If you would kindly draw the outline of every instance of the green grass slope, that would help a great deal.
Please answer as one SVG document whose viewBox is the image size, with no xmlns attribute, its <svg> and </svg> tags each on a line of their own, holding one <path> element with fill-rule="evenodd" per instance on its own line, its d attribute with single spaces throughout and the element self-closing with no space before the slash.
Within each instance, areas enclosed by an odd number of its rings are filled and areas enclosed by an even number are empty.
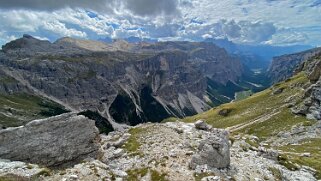
<svg viewBox="0 0 321 181">
<path fill-rule="evenodd" d="M 44 118 L 61 114 L 67 112 L 62 106 L 56 103 L 44 98 L 37 96 L 25 93 L 18 93 L 14 94 L 0 94 L 0 125 L 3 127 L 14 127 L 23 125 L 32 120 L 37 119 Z"/>
<path fill-rule="evenodd" d="M 262 138 L 264 138 L 276 134 L 282 130 L 286 130 L 298 123 L 307 121 L 305 117 L 297 116 L 291 113 L 289 107 L 289 103 L 299 103 L 305 90 L 301 87 L 309 81 L 304 74 L 300 73 L 287 81 L 277 84 L 270 88 L 255 94 L 246 99 L 221 105 L 203 113 L 190 117 L 184 118 L 183 121 L 188 122 L 193 122 L 199 119 L 203 119 L 207 121 L 208 124 L 218 128 L 226 128 L 234 132 L 254 134 Z M 278 91 L 276 90 L 282 90 L 282 93 L 272 93 Z"/>
<path fill-rule="evenodd" d="M 310 126 L 315 123 L 315 121 L 306 119 L 306 117 L 296 115 L 291 112 L 290 108 L 301 102 L 304 94 L 304 89 L 310 84 L 305 74 L 302 72 L 287 80 L 282 82 L 281 82 L 261 92 L 252 95 L 245 99 L 221 105 L 206 112 L 193 116 L 182 119 L 180 121 L 189 122 L 194 122 L 200 119 L 204 119 L 209 124 L 217 128 L 224 128 L 229 130 L 232 137 L 236 135 L 254 135 L 258 137 L 260 141 L 255 145 L 273 138 L 277 138 L 277 134 L 282 131 L 290 131 L 293 126 L 298 125 Z M 279 150 L 283 153 L 281 156 L 280 163 L 292 170 L 297 169 L 296 165 L 305 165 L 314 168 L 317 172 L 316 177 L 320 179 L 321 177 L 321 138 L 316 138 L 314 139 L 307 139 L 302 141 L 297 145 L 288 145 L 270 146 L 274 149 Z M 311 156 L 307 157 L 301 155 L 304 153 L 311 153 Z M 171 118 L 163 121 L 175 121 L 175 118 Z"/>
</svg>

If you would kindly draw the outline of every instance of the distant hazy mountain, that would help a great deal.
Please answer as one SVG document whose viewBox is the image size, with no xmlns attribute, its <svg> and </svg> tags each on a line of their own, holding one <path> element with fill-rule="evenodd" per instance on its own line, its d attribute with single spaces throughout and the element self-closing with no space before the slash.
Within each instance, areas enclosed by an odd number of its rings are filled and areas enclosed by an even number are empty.
<svg viewBox="0 0 321 181">
<path fill-rule="evenodd" d="M 109 37 L 104 37 L 106 38 L 101 38 L 97 40 L 100 41 L 107 43 L 112 43 L 113 41 L 113 39 Z"/>
<path fill-rule="evenodd" d="M 289 78 L 294 75 L 294 71 L 298 68 L 301 63 L 306 61 L 311 58 L 321 53 L 321 48 L 313 48 L 315 49 L 311 49 L 301 52 L 290 54 L 274 57 L 272 62 L 268 70 L 268 77 L 271 81 L 271 83 L 275 83 L 286 79 Z"/>
<path fill-rule="evenodd" d="M 157 39 L 141 38 L 133 36 L 129 37 L 122 39 L 130 43 L 136 43 L 143 42 L 152 43 L 157 42 Z M 109 37 L 105 37 L 107 38 L 102 38 L 97 40 L 100 41 L 107 43 L 111 43 L 116 40 Z"/>
<path fill-rule="evenodd" d="M 229 53 L 237 55 L 247 67 L 252 68 L 262 68 L 266 69 L 270 63 L 273 58 L 273 57 L 280 56 L 285 54 L 289 54 L 302 51 L 313 48 L 313 47 L 306 45 L 281 46 L 263 45 L 246 45 L 236 44 L 226 39 L 216 39 L 210 38 L 205 40 L 205 42 L 211 42 L 215 44 L 220 47 L 225 48 Z"/>
</svg>

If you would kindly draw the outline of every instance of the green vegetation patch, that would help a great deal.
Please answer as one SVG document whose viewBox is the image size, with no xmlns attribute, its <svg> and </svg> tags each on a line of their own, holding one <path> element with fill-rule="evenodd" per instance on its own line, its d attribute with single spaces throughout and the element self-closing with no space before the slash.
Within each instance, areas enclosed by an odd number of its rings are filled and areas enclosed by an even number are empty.
<svg viewBox="0 0 321 181">
<path fill-rule="evenodd" d="M 268 169 L 272 174 L 273 175 L 275 180 L 278 181 L 282 181 L 282 174 L 279 169 L 278 169 L 274 167 L 269 167 Z"/>
<path fill-rule="evenodd" d="M 289 155 L 285 154 L 281 155 L 279 155 L 278 158 L 278 162 L 282 165 L 286 167 L 288 169 L 293 171 L 298 170 L 299 170 L 299 165 L 294 162 L 290 159 L 292 157 L 290 156 L 289 158 Z"/>
<path fill-rule="evenodd" d="M 6 76 L 1 75 L 0 79 L 0 83 L 8 84 L 9 83 L 17 83 L 17 82 L 14 78 Z"/>
<path fill-rule="evenodd" d="M 251 90 L 249 90 L 245 91 L 237 92 L 235 95 L 235 101 L 237 101 L 245 99 L 251 96 L 253 93 Z"/>
<path fill-rule="evenodd" d="M 139 149 L 141 145 L 139 141 L 140 138 L 142 134 L 146 132 L 146 129 L 145 129 L 141 127 L 134 127 L 129 130 L 129 132 L 131 135 L 130 137 L 123 147 L 128 152 L 134 155 L 142 155 L 142 154 L 139 150 Z"/>
<path fill-rule="evenodd" d="M 300 101 L 304 91 L 300 85 L 306 84 L 309 81 L 304 73 L 300 73 L 289 80 L 289 81 L 281 83 L 263 91 L 255 94 L 243 100 L 238 101 L 225 104 L 222 105 L 200 114 L 182 119 L 185 122 L 194 122 L 200 119 L 204 119 L 209 124 L 217 128 L 226 128 L 230 127 L 233 131 L 233 127 L 241 127 L 234 132 L 253 134 L 263 139 L 269 136 L 277 134 L 279 131 L 288 129 L 299 123 L 308 121 L 303 117 L 297 116 L 291 113 L 287 105 L 286 100 L 292 97 L 290 102 L 297 103 Z M 284 88 L 283 92 L 279 94 L 273 94 L 273 91 L 280 88 Z M 222 114 L 222 110 L 233 110 L 227 114 Z"/>
<path fill-rule="evenodd" d="M 306 117 L 302 116 L 297 116 L 293 115 L 289 109 L 282 109 L 279 113 L 275 115 L 270 117 L 267 121 L 259 122 L 243 129 L 239 131 L 241 132 L 254 135 L 255 135 L 261 138 L 267 138 L 271 136 L 277 135 L 280 131 L 290 130 L 294 125 L 306 122 Z"/>
<path fill-rule="evenodd" d="M 138 169 L 128 170 L 127 173 L 128 175 L 126 179 L 128 181 L 139 181 L 142 177 L 146 176 L 149 170 L 148 168 L 140 168 L 142 169 Z"/>
<path fill-rule="evenodd" d="M 307 139 L 303 141 L 298 145 L 288 145 L 278 148 L 281 150 L 285 152 L 287 152 L 286 153 L 282 155 L 285 161 L 293 163 L 296 164 L 309 166 L 317 171 L 316 175 L 317 179 L 321 179 L 321 138 L 315 138 L 313 139 Z M 303 153 L 308 153 L 311 155 L 309 156 L 303 156 Z"/>
<path fill-rule="evenodd" d="M 10 174 L 5 174 L 7 175 L 0 176 L 0 181 L 19 181 L 22 180 L 20 181 L 28 180 L 26 178 L 18 175 Z"/>
<path fill-rule="evenodd" d="M 14 127 L 23 125 L 32 120 L 37 119 L 44 118 L 57 115 L 68 112 L 64 107 L 56 103 L 44 98 L 24 93 L 17 93 L 15 94 L 0 94 L 0 124 L 4 127 Z"/>
<path fill-rule="evenodd" d="M 140 181 L 142 177 L 147 176 L 145 175 L 150 174 L 151 181 L 169 181 L 166 179 L 166 175 L 165 173 L 161 173 L 155 170 L 148 168 L 139 168 L 141 169 L 137 169 L 129 170 L 127 172 L 128 175 L 127 178 L 124 180 L 129 181 Z"/>
<path fill-rule="evenodd" d="M 170 117 L 168 118 L 167 118 L 161 121 L 163 123 L 170 122 L 174 122 L 180 119 L 176 118 L 177 117 Z"/>
<path fill-rule="evenodd" d="M 161 173 L 155 170 L 151 170 L 151 181 L 167 181 L 166 176 L 166 174 L 165 173 Z"/>
</svg>

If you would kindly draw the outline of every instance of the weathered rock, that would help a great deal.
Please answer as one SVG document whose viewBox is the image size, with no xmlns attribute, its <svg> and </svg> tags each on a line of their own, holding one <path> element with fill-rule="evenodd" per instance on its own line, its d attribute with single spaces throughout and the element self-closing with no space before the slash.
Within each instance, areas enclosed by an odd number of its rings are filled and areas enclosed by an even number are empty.
<svg viewBox="0 0 321 181">
<path fill-rule="evenodd" d="M 113 174 L 120 177 L 126 177 L 128 174 L 125 172 L 121 170 L 115 169 L 116 170 L 112 170 Z"/>
<path fill-rule="evenodd" d="M 25 162 L 15 161 L 12 162 L 8 160 L 0 160 L 0 180 L 17 180 L 21 181 L 34 180 L 39 176 L 42 174 L 50 174 L 48 169 L 39 167 L 38 165 L 23 163 Z"/>
<path fill-rule="evenodd" d="M 230 165 L 230 151 L 229 149 L 230 147 L 228 139 L 228 133 L 224 130 L 220 135 L 216 134 L 202 141 L 198 147 L 198 152 L 192 156 L 191 163 L 190 161 L 190 166 L 193 170 L 194 169 L 199 165 L 206 165 L 210 167 L 219 168 L 224 168 Z"/>
<path fill-rule="evenodd" d="M 217 181 L 221 180 L 219 176 L 207 176 L 209 177 L 205 177 L 200 180 L 202 181 Z"/>
<path fill-rule="evenodd" d="M 206 123 L 204 120 L 199 120 L 194 123 L 196 129 L 205 130 L 206 130 L 206 131 L 211 129 L 211 126 L 207 124 Z"/>
<path fill-rule="evenodd" d="M 217 113 L 220 115 L 225 117 L 229 115 L 229 113 L 233 110 L 228 108 L 224 108 L 222 109 Z"/>
<path fill-rule="evenodd" d="M 307 153 L 303 153 L 299 156 L 304 157 L 311 157 L 311 153 L 309 153 L 305 152 Z"/>
<path fill-rule="evenodd" d="M 68 163 L 79 161 L 89 156 L 96 157 L 98 149 L 99 134 L 98 130 L 95 126 L 95 122 L 83 116 L 78 116 L 72 113 L 69 113 L 54 117 L 45 119 L 32 121 L 24 126 L 0 130 L 0 158 L 36 163 L 48 166 L 56 166 Z"/>
<path fill-rule="evenodd" d="M 275 88 L 277 89 L 273 90 L 272 95 L 276 95 L 281 94 L 284 90 L 284 88 L 282 87 L 280 88 Z"/>
<path fill-rule="evenodd" d="M 306 89 L 304 96 L 304 102 L 299 105 L 291 109 L 294 114 L 298 114 L 305 115 L 308 119 L 312 119 L 321 120 L 321 59 L 320 55 L 315 57 L 315 58 L 308 61 L 306 63 L 305 71 L 312 85 Z"/>
<path fill-rule="evenodd" d="M 309 62 L 309 64 L 308 64 L 306 69 L 307 69 L 306 71 L 308 75 L 309 80 L 313 83 L 317 82 L 320 79 L 321 75 L 321 60 L 318 60 L 318 58 L 315 58 L 314 61 Z"/>
<path fill-rule="evenodd" d="M 130 135 L 129 133 L 125 133 L 124 135 L 115 142 L 111 143 L 113 144 L 111 145 L 115 147 L 118 148 L 124 145 L 127 140 L 129 139 Z"/>
</svg>

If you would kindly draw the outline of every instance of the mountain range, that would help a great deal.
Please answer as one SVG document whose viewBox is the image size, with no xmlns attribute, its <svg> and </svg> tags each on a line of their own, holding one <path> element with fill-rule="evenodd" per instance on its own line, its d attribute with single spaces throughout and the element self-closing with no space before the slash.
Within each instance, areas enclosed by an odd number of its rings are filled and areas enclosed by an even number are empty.
<svg viewBox="0 0 321 181">
<path fill-rule="evenodd" d="M 100 114 L 115 125 L 119 123 L 133 125 L 146 121 L 159 121 L 170 116 L 183 117 L 209 110 L 211 106 L 231 101 L 234 97 L 234 93 L 242 90 L 254 84 L 242 80 L 244 69 L 240 61 L 227 53 L 224 49 L 218 47 L 211 43 L 184 42 L 130 43 L 123 40 L 115 41 L 111 44 L 88 40 L 80 40 L 69 38 L 62 38 L 53 43 L 35 38 L 29 35 L 25 35 L 21 38 L 10 42 L 3 46 L 0 55 L 1 72 L 7 81 L 2 81 L 1 94 L 7 95 L 20 94 L 25 94 L 44 97 L 61 105 L 68 111 L 91 111 Z M 7 111 L 3 111 L 2 117 L 9 120 Z M 20 118 L 12 118 L 19 122 Z M 243 81 L 242 86 L 237 83 Z M 230 88 L 228 92 L 223 91 Z"/>
<path fill-rule="evenodd" d="M 249 180 L 308 180 L 315 181 L 321 178 L 320 156 L 321 126 L 321 50 L 317 48 L 291 54 L 274 57 L 267 72 L 251 70 L 239 57 L 210 42 L 140 42 L 132 43 L 122 40 L 105 43 L 100 41 L 82 40 L 65 37 L 52 42 L 37 39 L 28 34 L 3 46 L 0 55 L 0 180 L 147 180 L 151 181 L 168 180 Z"/>
</svg>

